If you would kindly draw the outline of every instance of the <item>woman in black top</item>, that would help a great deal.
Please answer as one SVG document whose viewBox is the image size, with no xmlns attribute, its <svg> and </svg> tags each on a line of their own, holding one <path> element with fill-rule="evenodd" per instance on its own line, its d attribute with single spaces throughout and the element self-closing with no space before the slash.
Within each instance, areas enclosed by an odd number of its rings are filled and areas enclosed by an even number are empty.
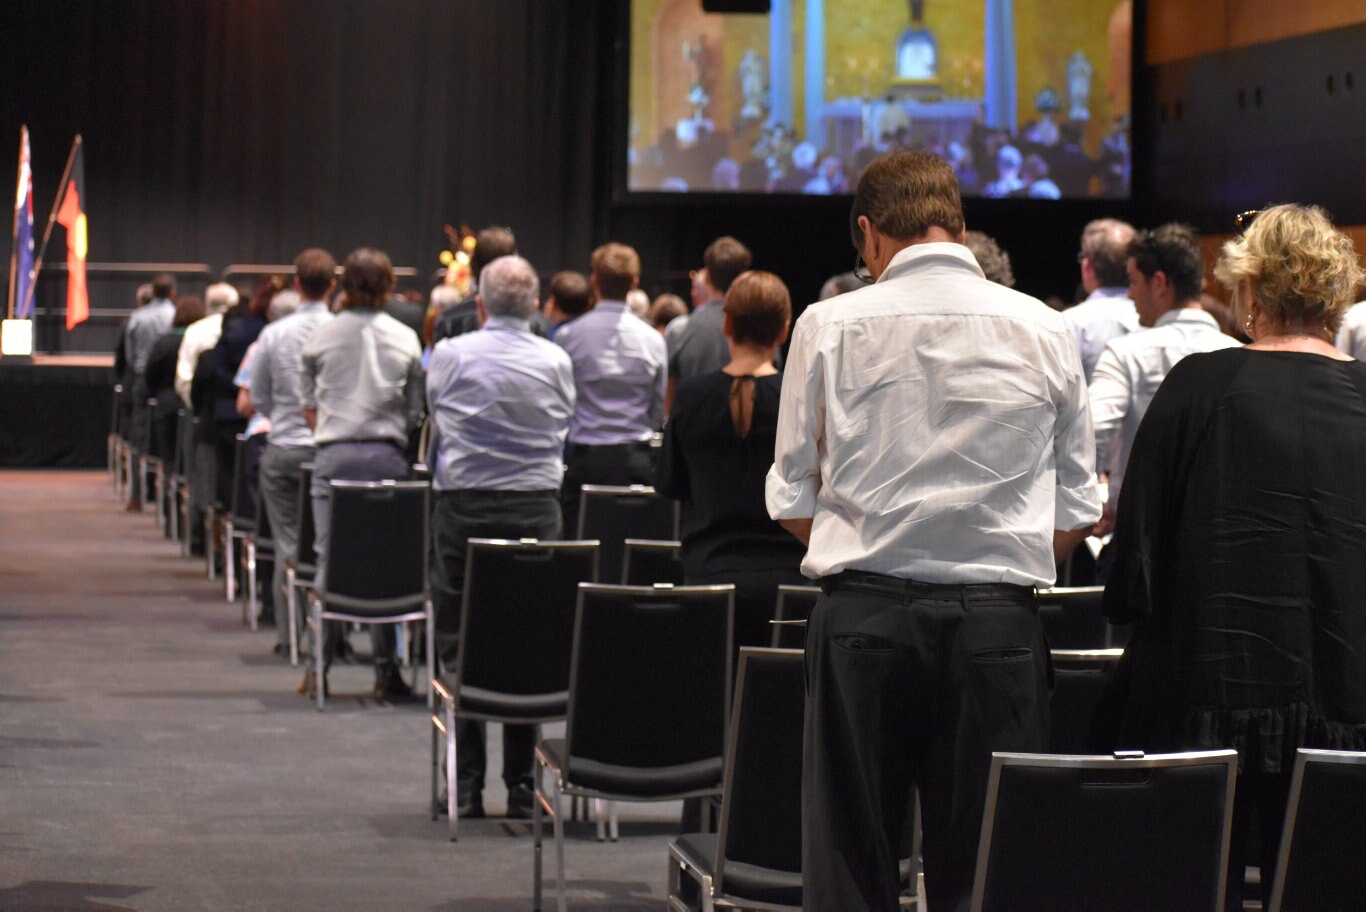
<svg viewBox="0 0 1366 912">
<path fill-rule="evenodd" d="M 781 376 L 773 366 L 777 350 L 786 339 L 791 320 L 790 294 L 781 280 L 770 272 L 748 271 L 737 277 L 724 298 L 724 325 L 732 359 L 722 370 L 685 381 L 676 392 L 655 473 L 655 486 L 662 494 L 683 501 L 682 561 L 687 584 L 733 583 L 736 587 L 735 645 L 769 645 L 778 584 L 808 584 L 799 571 L 805 547 L 769 517 L 764 501 L 765 478 L 773 462 Z"/>
<path fill-rule="evenodd" d="M 144 374 L 148 390 L 157 403 L 152 419 L 151 453 L 169 462 L 175 456 L 175 437 L 177 412 L 184 406 L 174 388 L 175 374 L 180 344 L 186 327 L 204 316 L 204 303 L 198 295 L 182 295 L 176 302 L 171 331 L 157 340 L 149 354 Z"/>
<path fill-rule="evenodd" d="M 1188 356 L 1167 375 L 1141 424 L 1128 465 L 1113 543 L 1118 556 L 1103 599 L 1107 616 L 1135 628 L 1110 694 L 1107 746 L 1155 751 L 1235 747 L 1240 754 L 1227 909 L 1241 909 L 1245 845 L 1251 820 L 1259 821 L 1263 894 L 1269 894 L 1291 771 L 1297 747 L 1366 750 L 1366 375 L 1366 365 L 1339 353 L 1330 342 L 1362 276 L 1351 244 L 1318 209 L 1279 205 L 1256 216 L 1244 236 L 1226 244 L 1215 274 L 1233 291 L 1234 311 L 1254 341 L 1246 347 Z"/>
</svg>

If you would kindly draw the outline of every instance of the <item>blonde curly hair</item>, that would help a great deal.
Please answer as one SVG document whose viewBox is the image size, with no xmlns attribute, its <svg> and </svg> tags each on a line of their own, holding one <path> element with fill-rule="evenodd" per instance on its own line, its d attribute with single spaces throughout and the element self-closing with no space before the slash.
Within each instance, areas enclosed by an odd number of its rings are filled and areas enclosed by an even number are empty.
<svg viewBox="0 0 1366 912">
<path fill-rule="evenodd" d="M 1243 288 L 1250 288 L 1253 300 L 1274 326 L 1313 326 L 1321 323 L 1328 334 L 1335 334 L 1364 276 L 1351 239 L 1335 229 L 1326 213 L 1320 207 L 1284 204 L 1267 208 L 1255 217 L 1243 236 L 1226 242 L 1214 270 L 1216 278 L 1232 293 L 1232 307 L 1239 323 L 1250 313 L 1250 302 L 1244 299 Z"/>
</svg>

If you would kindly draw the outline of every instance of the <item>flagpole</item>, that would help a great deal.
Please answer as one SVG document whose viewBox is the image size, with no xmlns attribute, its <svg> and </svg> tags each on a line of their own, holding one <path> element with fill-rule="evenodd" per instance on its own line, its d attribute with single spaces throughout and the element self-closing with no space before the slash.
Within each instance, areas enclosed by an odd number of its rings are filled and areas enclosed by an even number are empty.
<svg viewBox="0 0 1366 912">
<path fill-rule="evenodd" d="M 35 263 L 33 278 L 29 286 L 23 310 L 27 312 L 32 300 L 43 264 L 46 247 L 68 188 L 68 181 L 79 148 L 83 141 L 81 135 L 77 134 L 74 139 L 59 186 L 59 190 L 51 211 Z"/>
<path fill-rule="evenodd" d="M 20 218 L 19 210 L 16 204 L 13 223 L 12 238 L 13 242 L 10 261 L 9 284 L 7 295 L 7 319 L 13 319 L 15 315 L 15 297 L 17 289 L 17 273 L 18 233 Z M 27 144 L 27 125 L 21 125 L 21 142 L 20 155 L 17 167 L 16 188 L 19 184 L 23 175 L 23 151 Z"/>
</svg>

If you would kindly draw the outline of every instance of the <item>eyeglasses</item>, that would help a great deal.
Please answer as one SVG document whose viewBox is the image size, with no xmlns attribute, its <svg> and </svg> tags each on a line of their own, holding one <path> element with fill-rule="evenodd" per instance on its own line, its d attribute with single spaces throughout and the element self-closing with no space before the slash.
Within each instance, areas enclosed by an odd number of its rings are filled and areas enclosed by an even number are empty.
<svg viewBox="0 0 1366 912">
<path fill-rule="evenodd" d="M 1258 209 L 1243 211 L 1234 217 L 1234 224 L 1236 232 L 1241 235 L 1246 231 L 1256 217 L 1261 214 L 1262 210 Z"/>
<path fill-rule="evenodd" d="M 864 284 L 873 284 L 877 279 L 872 275 L 870 270 L 866 266 L 861 251 L 856 249 L 856 256 L 854 268 L 852 273 L 857 280 Z"/>
</svg>

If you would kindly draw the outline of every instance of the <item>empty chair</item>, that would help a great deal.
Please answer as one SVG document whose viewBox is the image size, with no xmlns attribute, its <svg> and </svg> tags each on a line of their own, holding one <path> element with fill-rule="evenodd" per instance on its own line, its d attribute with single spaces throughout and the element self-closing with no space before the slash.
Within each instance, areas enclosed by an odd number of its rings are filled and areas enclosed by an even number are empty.
<svg viewBox="0 0 1366 912">
<path fill-rule="evenodd" d="M 1301 748 L 1297 752 L 1268 912 L 1343 912 L 1361 909 L 1366 902 L 1366 752 L 1318 750 Z"/>
<path fill-rule="evenodd" d="M 1127 625 L 1122 628 L 1110 626 L 1101 610 L 1101 602 L 1104 591 L 1104 586 L 1058 587 L 1042 590 L 1038 594 L 1039 613 L 1050 647 L 1058 649 L 1099 649 L 1123 646 L 1127 638 Z"/>
<path fill-rule="evenodd" d="M 661 541 L 644 539 L 628 538 L 624 541 L 622 581 L 626 585 L 652 585 L 658 583 L 668 583 L 678 585 L 683 584 L 683 569 L 680 558 L 680 543 L 676 541 Z"/>
<path fill-rule="evenodd" d="M 600 580 L 622 580 L 624 541 L 628 538 L 660 540 L 679 540 L 679 516 L 677 503 L 658 495 L 652 487 L 637 485 L 623 486 L 584 485 L 580 494 L 577 536 L 580 540 L 598 540 L 601 544 L 599 563 Z"/>
<path fill-rule="evenodd" d="M 530 725 L 565 719 L 567 711 L 571 653 L 578 586 L 597 575 L 598 542 L 514 541 L 470 538 L 462 598 L 458 651 L 455 667 L 433 681 L 433 689 L 441 701 L 440 714 L 433 717 L 432 748 L 432 818 L 438 817 L 439 732 L 443 736 L 446 749 L 446 781 L 450 839 L 457 838 L 456 779 L 458 761 L 455 730 L 456 718 Z"/>
<path fill-rule="evenodd" d="M 297 505 L 299 526 L 295 551 L 289 555 L 278 555 L 277 559 L 285 559 L 285 586 L 286 608 L 288 613 L 290 660 L 293 666 L 298 666 L 300 621 L 299 596 L 301 591 L 311 587 L 316 570 L 315 525 L 311 499 L 312 463 L 304 463 L 301 467 L 300 485 Z"/>
<path fill-rule="evenodd" d="M 994 753 L 983 818 L 971 910 L 1018 912 L 1150 912 L 1156 910 L 1223 912 L 1237 761 L 1234 750 L 1144 756 L 1140 753 L 1094 756 Z"/>
<path fill-rule="evenodd" d="M 802 898 L 801 851 L 801 783 L 803 727 L 805 698 L 804 662 L 801 650 L 741 648 L 739 670 L 727 744 L 719 829 L 715 834 L 685 834 L 670 844 L 668 882 L 670 908 L 682 912 L 690 908 L 682 899 L 679 874 L 685 873 L 698 881 L 703 912 L 709 912 L 718 904 L 744 907 L 749 903 L 762 903 L 764 908 L 801 908 Z"/>
<path fill-rule="evenodd" d="M 329 560 L 325 582 L 311 599 L 310 624 L 315 634 L 315 642 L 321 644 L 326 620 L 369 625 L 422 621 L 425 628 L 427 678 L 430 682 L 434 666 L 434 620 L 427 575 L 430 485 L 425 482 L 395 481 L 332 481 L 331 486 L 332 507 L 330 515 Z M 318 709 L 323 709 L 326 694 L 324 685 L 325 665 L 320 647 L 314 657 L 315 686 Z M 429 689 L 428 704 L 433 700 Z"/>
<path fill-rule="evenodd" d="M 1061 754 L 1085 754 L 1093 749 L 1091 736 L 1093 715 L 1113 676 L 1115 668 L 1123 653 L 1122 648 L 1088 650 L 1072 649 L 1051 649 L 1053 668 L 1053 686 L 1050 698 L 1050 751 Z"/>
<path fill-rule="evenodd" d="M 551 813 L 556 854 L 559 910 L 566 910 L 562 795 L 604 800 L 657 801 L 720 795 L 729 697 L 734 586 L 640 587 L 582 584 L 579 588 L 579 601 L 573 639 L 573 661 L 565 738 L 544 740 L 536 749 L 536 797 L 533 813 L 534 854 L 533 883 L 534 908 L 540 909 L 542 828 L 544 813 Z"/>
<path fill-rule="evenodd" d="M 780 585 L 778 589 L 773 628 L 772 647 L 779 648 L 804 649 L 806 637 L 807 623 L 817 598 L 822 590 L 817 586 Z"/>
</svg>

